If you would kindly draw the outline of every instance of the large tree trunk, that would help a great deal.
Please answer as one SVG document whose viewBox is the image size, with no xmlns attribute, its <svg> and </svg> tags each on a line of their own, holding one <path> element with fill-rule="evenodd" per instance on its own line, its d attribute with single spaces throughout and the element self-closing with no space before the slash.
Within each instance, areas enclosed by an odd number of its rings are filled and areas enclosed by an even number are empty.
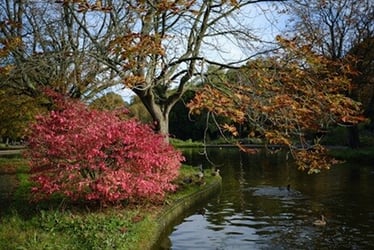
<svg viewBox="0 0 374 250">
<path fill-rule="evenodd" d="M 169 116 L 171 108 L 174 106 L 175 102 L 170 102 L 162 104 L 156 103 L 154 96 L 151 92 L 135 90 L 134 91 L 139 97 L 152 117 L 154 122 L 155 130 L 155 132 L 159 133 L 165 137 L 165 141 L 169 142 Z"/>
<path fill-rule="evenodd" d="M 156 132 L 164 136 L 166 142 L 169 142 L 169 111 L 165 112 L 150 112 L 150 113 L 153 118 L 155 126 L 155 132 Z"/>
<path fill-rule="evenodd" d="M 156 131 L 164 136 L 165 136 L 165 140 L 168 141 L 169 137 L 169 114 L 163 114 L 163 115 L 155 119 L 158 119 L 154 121 L 156 122 Z"/>
</svg>

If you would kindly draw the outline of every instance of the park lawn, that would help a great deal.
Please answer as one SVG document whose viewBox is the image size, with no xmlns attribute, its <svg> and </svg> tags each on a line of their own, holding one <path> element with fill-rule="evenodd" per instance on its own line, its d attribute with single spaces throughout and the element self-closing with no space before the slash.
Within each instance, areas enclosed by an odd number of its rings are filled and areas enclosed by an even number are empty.
<svg viewBox="0 0 374 250">
<path fill-rule="evenodd" d="M 7 206 L 2 206 L 0 212 L 0 249 L 75 249 L 148 249 L 153 242 L 155 233 L 158 228 L 157 220 L 164 210 L 175 202 L 202 188 L 195 184 L 182 184 L 185 177 L 193 175 L 197 172 L 196 168 L 184 165 L 181 169 L 177 182 L 181 184 L 177 192 L 169 194 L 163 204 L 156 204 L 146 203 L 116 206 L 112 206 L 104 208 L 94 207 L 80 204 L 68 204 L 65 200 L 57 199 L 35 204 L 28 202 L 29 192 L 31 185 L 28 179 L 27 162 L 20 157 L 0 158 L 0 173 L 16 173 L 19 183 L 13 198 Z M 208 183 L 214 178 L 207 176 L 205 181 Z"/>
</svg>

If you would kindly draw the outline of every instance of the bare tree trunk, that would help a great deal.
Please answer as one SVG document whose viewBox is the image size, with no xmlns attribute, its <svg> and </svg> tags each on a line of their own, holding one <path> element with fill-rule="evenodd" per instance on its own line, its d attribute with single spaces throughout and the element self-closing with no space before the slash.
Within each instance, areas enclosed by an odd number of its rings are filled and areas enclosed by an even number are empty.
<svg viewBox="0 0 374 250">
<path fill-rule="evenodd" d="M 144 105 L 152 117 L 154 122 L 155 129 L 155 133 L 156 132 L 164 136 L 166 141 L 168 142 L 169 134 L 169 116 L 171 108 L 173 107 L 176 101 L 172 102 L 168 102 L 161 104 L 156 102 L 154 94 L 150 91 L 144 91 L 136 89 L 132 90 L 137 94 Z"/>
<path fill-rule="evenodd" d="M 169 115 L 163 115 L 157 119 L 156 122 L 156 131 L 161 134 L 165 137 L 165 141 L 169 142 Z"/>
</svg>

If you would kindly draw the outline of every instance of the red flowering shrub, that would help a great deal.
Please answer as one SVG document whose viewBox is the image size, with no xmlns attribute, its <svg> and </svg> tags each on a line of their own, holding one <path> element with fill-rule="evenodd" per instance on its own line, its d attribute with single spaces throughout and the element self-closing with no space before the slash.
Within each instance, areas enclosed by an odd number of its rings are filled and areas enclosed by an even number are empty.
<svg viewBox="0 0 374 250">
<path fill-rule="evenodd" d="M 141 199 L 157 200 L 162 198 L 166 192 L 174 190 L 176 186 L 171 183 L 177 177 L 183 156 L 164 141 L 163 137 L 154 133 L 150 127 L 133 120 L 120 120 L 120 115 L 105 111 L 90 110 L 82 103 L 65 100 L 60 97 L 55 100 L 57 109 L 44 116 L 38 117 L 36 123 L 31 126 L 29 140 L 29 145 L 26 154 L 30 161 L 32 172 L 31 178 L 35 185 L 32 190 L 36 200 L 47 198 L 51 195 L 56 193 L 64 195 L 73 199 L 93 200 L 105 203 L 109 202 L 128 201 L 132 202 Z"/>
</svg>

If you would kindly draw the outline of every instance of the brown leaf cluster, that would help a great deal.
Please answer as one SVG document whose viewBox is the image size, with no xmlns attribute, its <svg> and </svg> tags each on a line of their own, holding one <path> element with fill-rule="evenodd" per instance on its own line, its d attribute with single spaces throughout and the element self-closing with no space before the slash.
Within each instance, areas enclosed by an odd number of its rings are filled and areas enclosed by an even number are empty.
<svg viewBox="0 0 374 250">
<path fill-rule="evenodd" d="M 126 70 L 131 70 L 136 69 L 140 67 L 145 67 L 147 62 L 146 58 L 150 56 L 159 55 L 164 55 L 165 53 L 164 49 L 161 44 L 162 38 L 158 34 L 152 35 L 137 33 L 129 33 L 117 38 L 113 39 L 109 45 L 109 47 L 112 53 L 121 55 L 121 60 L 124 62 L 122 67 Z"/>
<path fill-rule="evenodd" d="M 328 128 L 337 124 L 343 124 L 348 127 L 364 120 L 360 104 L 346 96 L 351 88 L 349 76 L 355 73 L 344 61 L 333 61 L 313 52 L 312 47 L 308 45 L 298 44 L 296 40 L 288 40 L 276 37 L 282 49 L 272 57 L 259 59 L 251 61 L 236 73 L 242 75 L 229 82 L 222 83 L 219 87 L 206 84 L 188 106 L 193 114 L 205 110 L 229 118 L 236 123 L 246 124 L 254 129 L 250 131 L 262 136 L 266 143 L 282 145 L 290 149 L 300 169 L 306 170 L 310 173 L 314 173 L 322 169 L 328 169 L 335 161 L 325 156 L 326 152 L 320 144 L 318 138 L 307 138 L 314 134 L 324 134 Z M 231 131 L 234 136 L 238 132 L 226 125 L 226 130 Z"/>
</svg>

